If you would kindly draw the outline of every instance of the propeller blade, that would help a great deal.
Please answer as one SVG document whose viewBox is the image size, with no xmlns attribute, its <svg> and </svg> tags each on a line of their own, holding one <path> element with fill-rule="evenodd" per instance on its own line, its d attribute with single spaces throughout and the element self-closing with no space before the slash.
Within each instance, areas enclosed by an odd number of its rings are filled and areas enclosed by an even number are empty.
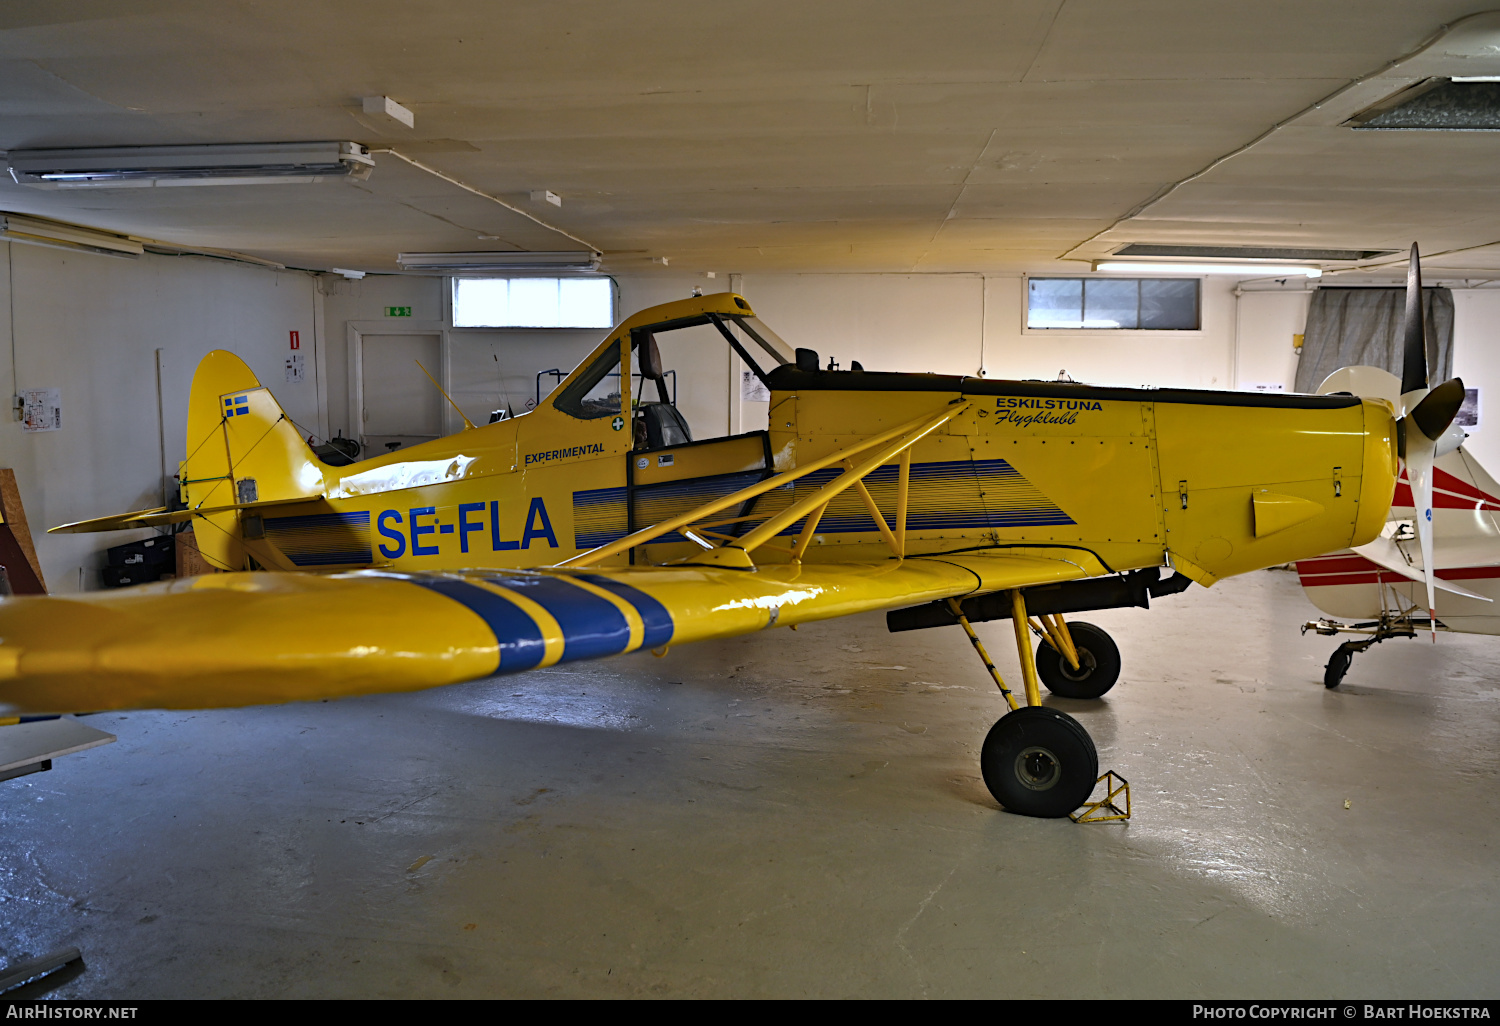
<svg viewBox="0 0 1500 1026">
<path fill-rule="evenodd" d="M 1426 362 L 1425 324 L 1421 281 L 1420 258 L 1417 244 L 1413 243 L 1410 254 L 1407 281 L 1406 303 L 1403 324 L 1403 364 L 1401 389 L 1402 395 L 1427 387 L 1428 377 Z"/>
<path fill-rule="evenodd" d="M 1409 416 L 1421 433 L 1434 442 L 1440 438 L 1452 423 L 1464 401 L 1465 391 L 1461 378 L 1453 378 L 1436 386 L 1422 398 L 1412 410 Z"/>
<path fill-rule="evenodd" d="M 1435 442 L 1420 431 L 1407 430 L 1406 435 L 1406 470 L 1413 497 L 1415 512 L 1414 522 L 1422 555 L 1424 580 L 1433 641 L 1436 642 L 1435 589 L 1435 578 L 1433 550 L 1433 520 L 1432 503 Z"/>
</svg>

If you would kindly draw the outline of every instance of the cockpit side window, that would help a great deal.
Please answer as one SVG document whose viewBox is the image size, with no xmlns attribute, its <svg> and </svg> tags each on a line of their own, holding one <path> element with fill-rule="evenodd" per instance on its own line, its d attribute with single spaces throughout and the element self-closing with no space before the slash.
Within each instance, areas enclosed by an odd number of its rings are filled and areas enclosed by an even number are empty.
<svg viewBox="0 0 1500 1026">
<path fill-rule="evenodd" d="M 620 346 L 617 339 L 612 344 L 600 352 L 593 362 L 581 374 L 565 387 L 554 401 L 555 408 L 578 419 L 596 419 L 621 414 Z"/>
</svg>

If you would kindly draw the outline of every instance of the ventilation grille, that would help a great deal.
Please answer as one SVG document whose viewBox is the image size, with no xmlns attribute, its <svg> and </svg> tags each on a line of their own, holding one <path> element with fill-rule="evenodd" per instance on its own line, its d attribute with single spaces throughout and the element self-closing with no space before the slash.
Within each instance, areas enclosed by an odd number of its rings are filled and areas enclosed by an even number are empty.
<svg viewBox="0 0 1500 1026">
<path fill-rule="evenodd" d="M 1461 81 L 1440 78 L 1430 79 L 1395 94 L 1365 110 L 1344 123 L 1358 130 L 1481 131 L 1500 131 L 1500 82 L 1480 81 Z"/>
</svg>

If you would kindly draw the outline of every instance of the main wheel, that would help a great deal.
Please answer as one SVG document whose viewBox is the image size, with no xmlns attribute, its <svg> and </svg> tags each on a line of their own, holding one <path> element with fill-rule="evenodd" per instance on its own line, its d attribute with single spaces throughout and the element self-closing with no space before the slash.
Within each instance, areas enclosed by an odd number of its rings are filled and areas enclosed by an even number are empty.
<svg viewBox="0 0 1500 1026">
<path fill-rule="evenodd" d="M 1062 697 L 1082 699 L 1096 699 L 1106 693 L 1117 682 L 1121 668 L 1121 657 L 1116 645 L 1107 633 L 1092 624 L 1078 622 L 1067 625 L 1079 658 L 1079 667 L 1076 671 L 1066 658 L 1045 640 L 1038 645 L 1035 662 L 1040 679 L 1052 693 Z"/>
<path fill-rule="evenodd" d="M 1075 719 L 1059 711 L 1037 705 L 1012 711 L 996 722 L 985 739 L 980 756 L 984 781 L 997 802 L 1014 813 L 1044 818 L 1061 818 L 1085 803 L 1098 778 L 1098 756 L 1089 734 Z"/>
<path fill-rule="evenodd" d="M 1325 667 L 1324 682 L 1325 688 L 1331 689 L 1339 686 L 1351 665 L 1354 652 L 1346 641 L 1335 649 Z"/>
</svg>

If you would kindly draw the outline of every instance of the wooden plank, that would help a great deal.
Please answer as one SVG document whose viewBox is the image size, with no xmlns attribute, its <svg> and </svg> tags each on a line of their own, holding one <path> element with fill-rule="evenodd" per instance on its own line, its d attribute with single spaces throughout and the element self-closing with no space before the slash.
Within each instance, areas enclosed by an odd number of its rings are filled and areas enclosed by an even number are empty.
<svg viewBox="0 0 1500 1026">
<path fill-rule="evenodd" d="M 0 773 L 43 761 L 47 761 L 115 741 L 116 736 L 80 723 L 69 715 L 57 719 L 28 722 L 0 728 Z"/>
<path fill-rule="evenodd" d="M 185 577 L 220 572 L 205 559 L 198 547 L 193 529 L 189 528 L 175 535 L 176 577 Z"/>
<path fill-rule="evenodd" d="M 46 587 L 29 528 L 13 469 L 0 468 L 0 536 L 0 563 L 6 567 L 13 592 L 17 594 L 46 594 Z"/>
</svg>

